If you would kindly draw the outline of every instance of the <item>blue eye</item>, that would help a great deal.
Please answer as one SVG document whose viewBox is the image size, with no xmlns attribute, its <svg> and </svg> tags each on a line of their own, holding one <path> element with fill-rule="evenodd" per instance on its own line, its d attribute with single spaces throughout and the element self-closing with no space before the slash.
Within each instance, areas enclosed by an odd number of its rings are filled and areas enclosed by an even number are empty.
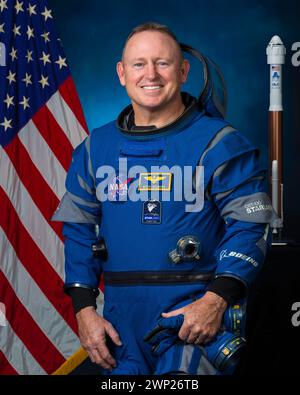
<svg viewBox="0 0 300 395">
<path fill-rule="evenodd" d="M 132 66 L 135 68 L 139 68 L 143 67 L 143 63 L 136 63 Z"/>
<path fill-rule="evenodd" d="M 157 63 L 159 66 L 164 66 L 162 67 L 168 66 L 168 63 L 164 61 L 160 61 Z"/>
</svg>

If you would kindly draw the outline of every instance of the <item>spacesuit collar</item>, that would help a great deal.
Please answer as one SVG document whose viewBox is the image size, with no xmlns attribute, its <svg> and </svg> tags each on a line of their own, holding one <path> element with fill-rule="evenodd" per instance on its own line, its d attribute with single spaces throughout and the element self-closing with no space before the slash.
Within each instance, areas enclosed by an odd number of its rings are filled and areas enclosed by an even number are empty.
<svg viewBox="0 0 300 395">
<path fill-rule="evenodd" d="M 142 127 L 136 126 L 134 122 L 134 113 L 132 105 L 127 106 L 120 114 L 117 119 L 117 126 L 121 132 L 125 133 L 125 134 L 138 136 L 145 135 L 150 135 L 162 133 L 169 131 L 177 127 L 181 123 L 188 118 L 194 113 L 199 111 L 198 108 L 198 104 L 196 98 L 185 92 L 181 92 L 182 99 L 185 106 L 185 110 L 176 120 L 165 126 L 158 128 L 154 125 Z"/>
</svg>

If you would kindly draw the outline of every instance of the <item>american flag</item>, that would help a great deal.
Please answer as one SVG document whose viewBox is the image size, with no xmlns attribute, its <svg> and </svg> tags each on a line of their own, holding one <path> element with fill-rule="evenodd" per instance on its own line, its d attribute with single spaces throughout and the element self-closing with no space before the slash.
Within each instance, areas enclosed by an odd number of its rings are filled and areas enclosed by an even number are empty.
<svg viewBox="0 0 300 395">
<path fill-rule="evenodd" d="M 0 0 L 0 187 L 0 316 L 0 374 L 51 374 L 60 366 L 80 347 L 73 310 L 69 298 L 63 294 L 64 268 L 64 248 L 61 224 L 51 222 L 51 217 L 64 193 L 66 172 L 70 164 L 72 151 L 88 134 L 82 110 L 60 41 L 55 34 L 53 23 L 53 14 L 45 0 Z"/>
</svg>

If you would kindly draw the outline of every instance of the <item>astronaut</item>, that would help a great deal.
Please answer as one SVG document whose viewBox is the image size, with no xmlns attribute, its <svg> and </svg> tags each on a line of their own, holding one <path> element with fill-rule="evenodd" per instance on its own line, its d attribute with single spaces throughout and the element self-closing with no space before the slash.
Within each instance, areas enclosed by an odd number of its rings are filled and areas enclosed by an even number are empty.
<svg viewBox="0 0 300 395">
<path fill-rule="evenodd" d="M 189 61 L 183 58 L 182 49 L 175 36 L 167 27 L 154 23 L 146 23 L 135 28 L 127 39 L 121 60 L 117 65 L 117 73 L 131 100 L 131 104 L 122 111 L 117 120 L 96 129 L 75 149 L 66 182 L 66 192 L 52 220 L 64 222 L 63 233 L 65 237 L 65 291 L 72 297 L 82 345 L 87 351 L 91 360 L 102 367 L 105 374 L 232 374 L 245 343 L 244 326 L 247 291 L 262 267 L 270 240 L 269 226 L 275 215 L 264 187 L 265 170 L 259 163 L 258 150 L 238 131 L 224 120 L 224 103 L 217 99 L 217 85 L 213 85 L 211 69 L 212 61 L 200 56 L 204 64 L 204 87 L 198 99 L 180 90 L 189 73 Z M 96 313 L 96 300 L 101 274 L 105 284 L 103 317 Z M 185 192 L 190 185 L 190 194 Z"/>
</svg>

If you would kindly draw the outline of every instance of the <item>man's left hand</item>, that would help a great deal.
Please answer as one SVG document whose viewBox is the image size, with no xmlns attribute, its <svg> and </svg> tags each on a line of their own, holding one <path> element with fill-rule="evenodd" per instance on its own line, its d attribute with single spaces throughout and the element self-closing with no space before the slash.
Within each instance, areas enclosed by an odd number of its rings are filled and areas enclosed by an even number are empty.
<svg viewBox="0 0 300 395">
<path fill-rule="evenodd" d="M 180 329 L 178 336 L 179 338 L 188 343 L 201 344 L 205 344 L 212 340 L 220 328 L 223 315 L 228 303 L 221 297 L 213 292 L 207 291 L 202 298 L 199 299 L 194 302 L 179 309 L 166 313 L 162 313 L 162 317 L 166 318 L 182 314 L 184 315 L 184 322 Z"/>
</svg>

